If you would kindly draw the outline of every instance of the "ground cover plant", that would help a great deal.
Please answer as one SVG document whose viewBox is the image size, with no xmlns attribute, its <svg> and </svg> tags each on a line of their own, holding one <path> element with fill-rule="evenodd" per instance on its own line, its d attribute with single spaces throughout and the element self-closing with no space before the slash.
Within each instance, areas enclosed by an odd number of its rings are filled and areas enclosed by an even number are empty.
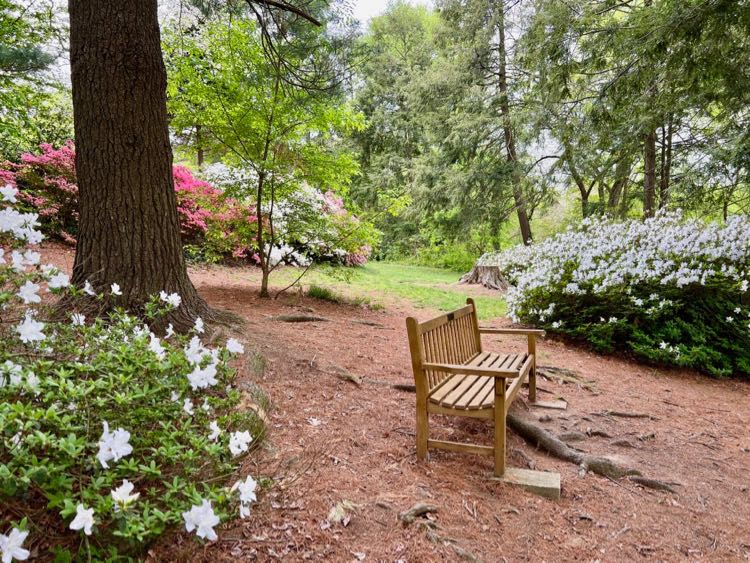
<svg viewBox="0 0 750 563">
<path fill-rule="evenodd" d="M 252 411 L 237 411 L 242 396 L 233 383 L 236 373 L 229 361 L 244 351 L 242 344 L 231 338 L 222 346 L 210 348 L 201 343 L 204 325 L 199 317 L 190 335 L 176 335 L 169 324 L 160 338 L 145 323 L 116 305 L 124 290 L 116 283 L 97 293 L 88 282 L 81 288 L 73 287 L 67 275 L 51 265 L 43 265 L 33 246 L 42 240 L 37 215 L 17 211 L 18 190 L 8 184 L 0 190 L 0 466 L 0 554 L 3 562 L 28 558 L 30 544 L 64 561 L 72 558 L 105 559 L 138 554 L 163 532 L 178 525 L 206 540 L 217 539 L 215 527 L 231 515 L 247 516 L 257 485 L 252 477 L 240 479 L 236 473 L 241 460 L 263 438 L 264 426 Z M 63 319 L 49 304 L 51 294 L 69 298 L 71 303 L 108 300 L 114 307 L 106 318 L 88 319 L 82 311 L 67 308 Z M 182 303 L 178 294 L 164 292 L 152 298 L 145 310 L 145 321 L 155 321 Z"/>
<path fill-rule="evenodd" d="M 555 332 L 585 340 L 600 351 L 629 350 L 638 357 L 649 361 L 693 368 L 713 375 L 750 374 L 750 309 L 747 298 L 750 281 L 750 221 L 744 216 L 731 216 L 725 224 L 686 220 L 677 212 L 662 214 L 653 219 L 618 222 L 606 219 L 586 219 L 580 227 L 531 246 L 520 246 L 505 252 L 482 257 L 481 265 L 497 266 L 511 285 L 507 295 L 509 314 L 513 320 L 538 325 Z"/>
</svg>

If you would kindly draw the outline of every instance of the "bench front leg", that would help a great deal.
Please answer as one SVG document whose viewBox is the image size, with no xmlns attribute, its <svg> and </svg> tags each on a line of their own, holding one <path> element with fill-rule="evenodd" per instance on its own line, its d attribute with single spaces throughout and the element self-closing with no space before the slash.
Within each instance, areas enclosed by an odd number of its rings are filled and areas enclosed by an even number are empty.
<svg viewBox="0 0 750 563">
<path fill-rule="evenodd" d="M 506 385 L 506 380 L 503 378 L 495 378 L 494 430 L 494 453 L 495 469 L 494 473 L 496 477 L 503 477 L 505 470 L 506 438 L 506 411 L 505 407 Z"/>
<path fill-rule="evenodd" d="M 536 334 L 528 334 L 528 354 L 533 357 L 529 373 L 529 387 L 528 398 L 531 403 L 536 402 Z"/>
</svg>

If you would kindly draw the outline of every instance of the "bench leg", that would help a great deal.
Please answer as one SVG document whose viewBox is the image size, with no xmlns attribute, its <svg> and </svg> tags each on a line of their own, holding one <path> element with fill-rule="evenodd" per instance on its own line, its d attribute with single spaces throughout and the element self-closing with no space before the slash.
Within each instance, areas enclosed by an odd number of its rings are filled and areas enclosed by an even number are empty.
<svg viewBox="0 0 750 563">
<path fill-rule="evenodd" d="M 416 416 L 417 459 L 424 460 L 427 458 L 428 444 L 428 436 L 429 416 L 427 409 L 426 398 L 422 398 L 418 397 L 417 401 Z"/>
<path fill-rule="evenodd" d="M 496 477 L 503 477 L 505 470 L 506 436 L 505 401 L 505 393 L 506 381 L 502 378 L 495 378 L 494 432 L 494 453 L 495 469 L 494 473 Z"/>
<path fill-rule="evenodd" d="M 529 385 L 528 398 L 529 402 L 536 402 L 536 337 L 533 335 L 529 335 L 528 340 L 528 353 L 533 356 L 533 358 L 528 376 L 529 378 Z"/>
</svg>

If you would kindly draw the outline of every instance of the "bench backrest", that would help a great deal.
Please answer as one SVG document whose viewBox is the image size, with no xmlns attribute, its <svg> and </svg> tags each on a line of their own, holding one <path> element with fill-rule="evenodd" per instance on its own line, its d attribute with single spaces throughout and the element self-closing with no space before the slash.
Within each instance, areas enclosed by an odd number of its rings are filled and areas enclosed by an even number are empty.
<svg viewBox="0 0 750 563">
<path fill-rule="evenodd" d="M 467 305 L 462 308 L 421 323 L 412 317 L 407 318 L 407 325 L 415 382 L 419 388 L 421 376 L 424 372 L 428 392 L 450 375 L 443 372 L 434 372 L 430 370 L 422 370 L 421 365 L 425 362 L 460 364 L 466 363 L 482 351 L 475 305 L 472 299 L 467 299 Z"/>
</svg>

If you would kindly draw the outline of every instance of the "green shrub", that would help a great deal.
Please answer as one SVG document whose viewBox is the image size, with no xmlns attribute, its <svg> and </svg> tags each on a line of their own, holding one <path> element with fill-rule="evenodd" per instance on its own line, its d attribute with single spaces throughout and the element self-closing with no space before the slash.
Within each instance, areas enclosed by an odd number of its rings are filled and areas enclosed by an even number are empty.
<svg viewBox="0 0 750 563">
<path fill-rule="evenodd" d="M 238 493 L 225 487 L 242 459 L 263 438 L 264 424 L 254 413 L 237 411 L 241 393 L 232 386 L 236 373 L 228 362 L 244 349 L 232 339 L 224 347 L 211 350 L 201 344 L 202 321 L 197 320 L 193 335 L 178 336 L 169 329 L 163 338 L 156 337 L 141 320 L 118 309 L 106 319 L 88 320 L 79 312 L 62 321 L 49 320 L 41 294 L 48 292 L 92 299 L 116 299 L 121 290 L 116 284 L 97 295 L 88 283 L 84 289 L 71 287 L 68 276 L 49 266 L 39 266 L 40 255 L 26 246 L 41 239 L 35 214 L 20 214 L 8 205 L 0 208 L 0 303 L 4 310 L 0 331 L 0 502 L 4 508 L 0 522 L 0 557 L 10 558 L 9 538 L 24 539 L 27 532 L 40 544 L 62 558 L 106 559 L 141 553 L 158 535 L 177 525 L 208 539 L 214 538 L 213 526 L 238 510 L 246 514 L 254 493 L 255 481 L 242 482 Z M 153 321 L 181 303 L 179 295 L 163 293 L 154 297 L 144 311 L 148 321 Z M 0 193 L 0 200 L 15 202 L 15 190 L 7 185 Z"/>
<path fill-rule="evenodd" d="M 685 221 L 677 212 L 642 221 L 585 220 L 579 230 L 572 230 L 534 245 L 482 257 L 480 264 L 498 266 L 512 285 L 508 292 L 509 313 L 513 319 L 542 326 L 548 330 L 585 340 L 602 353 L 628 349 L 638 357 L 652 362 L 693 368 L 712 375 L 750 374 L 750 309 L 747 305 L 747 293 L 750 282 L 750 221 L 745 217 L 733 217 L 724 225 Z"/>
</svg>

